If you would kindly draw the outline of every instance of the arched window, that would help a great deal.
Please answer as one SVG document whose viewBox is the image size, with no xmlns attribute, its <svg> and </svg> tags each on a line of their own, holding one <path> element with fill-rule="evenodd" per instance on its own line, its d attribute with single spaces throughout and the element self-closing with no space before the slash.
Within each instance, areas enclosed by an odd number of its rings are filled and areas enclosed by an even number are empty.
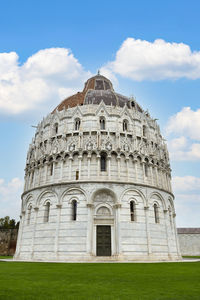
<svg viewBox="0 0 200 300">
<path fill-rule="evenodd" d="M 44 212 L 44 222 L 49 222 L 50 207 L 50 202 L 46 202 Z"/>
<path fill-rule="evenodd" d="M 74 220 L 74 222 L 77 218 L 77 202 L 78 201 L 74 200 L 72 202 L 72 220 Z"/>
<path fill-rule="evenodd" d="M 145 125 L 143 125 L 142 130 L 142 134 L 145 138 L 147 135 L 147 129 Z"/>
<path fill-rule="evenodd" d="M 100 162 L 100 170 L 102 171 L 106 171 L 106 153 L 102 153 L 101 155 Z"/>
<path fill-rule="evenodd" d="M 105 120 L 102 116 L 100 119 L 100 128 L 101 130 L 105 130 Z"/>
<path fill-rule="evenodd" d="M 159 223 L 159 218 L 158 205 L 156 203 L 153 205 L 154 209 L 154 213 L 155 223 Z"/>
<path fill-rule="evenodd" d="M 77 132 L 80 128 L 80 123 L 81 123 L 80 119 L 76 119 L 75 122 L 75 129 Z"/>
<path fill-rule="evenodd" d="M 134 201 L 132 201 L 134 200 L 130 201 L 130 215 L 131 221 L 136 221 L 136 206 Z"/>
<path fill-rule="evenodd" d="M 128 121 L 127 120 L 123 120 L 123 131 L 128 131 Z"/>
<path fill-rule="evenodd" d="M 28 226 L 30 224 L 31 216 L 32 207 L 31 204 L 28 208 L 27 222 Z"/>
<path fill-rule="evenodd" d="M 76 174 L 76 180 L 80 179 L 79 178 L 79 171 L 77 169 Z"/>
</svg>

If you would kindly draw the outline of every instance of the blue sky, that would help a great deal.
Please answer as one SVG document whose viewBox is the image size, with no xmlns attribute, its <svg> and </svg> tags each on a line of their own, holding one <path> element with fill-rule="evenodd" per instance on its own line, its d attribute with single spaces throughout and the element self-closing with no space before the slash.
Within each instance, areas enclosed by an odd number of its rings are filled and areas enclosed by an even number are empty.
<svg viewBox="0 0 200 300">
<path fill-rule="evenodd" d="M 1 1 L 0 20 L 0 135 L 1 139 L 0 156 L 0 217 L 7 214 L 18 219 L 20 207 L 20 194 L 22 190 L 26 152 L 34 132 L 31 125 L 35 125 L 59 103 L 65 97 L 81 89 L 85 80 L 99 69 L 112 80 L 117 91 L 128 96 L 134 95 L 143 108 L 148 110 L 153 117 L 158 119 L 163 135 L 167 138 L 170 151 L 174 190 L 176 198 L 177 222 L 178 226 L 200 226 L 200 120 L 200 40 L 199 36 L 200 20 L 199 16 L 200 6 L 200 1 L 152 1 L 45 1 L 8 1 Z"/>
</svg>

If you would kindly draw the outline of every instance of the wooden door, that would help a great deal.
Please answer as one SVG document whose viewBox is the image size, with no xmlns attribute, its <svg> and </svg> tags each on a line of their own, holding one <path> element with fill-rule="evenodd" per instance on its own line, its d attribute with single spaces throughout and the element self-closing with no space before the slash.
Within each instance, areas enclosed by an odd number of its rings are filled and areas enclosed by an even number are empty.
<svg viewBox="0 0 200 300">
<path fill-rule="evenodd" d="M 97 256 L 111 256 L 111 226 L 103 225 L 99 225 L 98 224 L 96 233 L 97 252 Z"/>
</svg>

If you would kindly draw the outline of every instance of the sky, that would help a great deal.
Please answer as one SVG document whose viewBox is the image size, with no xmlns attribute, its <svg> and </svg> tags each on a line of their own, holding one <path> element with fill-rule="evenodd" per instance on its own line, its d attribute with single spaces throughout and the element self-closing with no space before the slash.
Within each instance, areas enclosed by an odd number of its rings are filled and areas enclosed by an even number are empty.
<svg viewBox="0 0 200 300">
<path fill-rule="evenodd" d="M 173 190 L 175 195 L 175 203 L 178 227 L 200 227 L 200 68 L 200 40 L 199 36 L 200 20 L 199 16 L 200 4 L 199 0 L 177 0 L 159 1 L 153 0 L 125 1 L 64 1 L 60 0 L 54 1 L 32 1 L 9 0 L 1 1 L 0 18 L 0 217 L 9 216 L 18 220 L 20 213 L 20 196 L 23 189 L 24 169 L 27 150 L 35 131 L 34 126 L 55 107 L 62 100 L 83 88 L 83 83 L 99 69 L 101 73 L 111 79 L 116 91 L 127 96 L 134 96 L 138 102 L 144 109 L 149 111 L 153 118 L 157 118 L 163 135 L 167 141 L 171 160 Z"/>
</svg>

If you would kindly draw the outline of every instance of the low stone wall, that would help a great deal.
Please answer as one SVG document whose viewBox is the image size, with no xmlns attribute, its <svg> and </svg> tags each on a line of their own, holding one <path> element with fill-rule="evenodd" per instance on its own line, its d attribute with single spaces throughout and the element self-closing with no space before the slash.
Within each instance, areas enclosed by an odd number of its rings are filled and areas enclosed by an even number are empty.
<svg viewBox="0 0 200 300">
<path fill-rule="evenodd" d="M 200 228 L 177 228 L 179 243 L 180 247 L 180 251 L 183 256 L 199 256 L 200 254 Z"/>
<path fill-rule="evenodd" d="M 17 239 L 18 229 L 0 229 L 0 255 L 14 255 L 16 247 Z"/>
</svg>

